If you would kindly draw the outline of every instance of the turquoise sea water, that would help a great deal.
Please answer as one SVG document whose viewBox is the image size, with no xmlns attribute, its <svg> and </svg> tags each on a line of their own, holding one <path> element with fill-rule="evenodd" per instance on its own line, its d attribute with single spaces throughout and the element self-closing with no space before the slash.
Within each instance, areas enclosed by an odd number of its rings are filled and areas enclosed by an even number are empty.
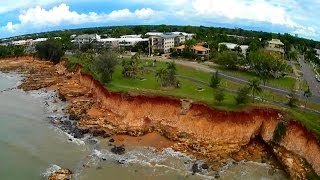
<svg viewBox="0 0 320 180">
<path fill-rule="evenodd" d="M 19 83 L 21 79 L 18 75 L 0 73 L 0 180 L 28 180 L 45 179 L 48 173 L 60 167 L 69 168 L 74 172 L 74 179 L 89 180 L 116 179 L 209 179 L 213 179 L 213 177 L 219 175 L 221 179 L 286 179 L 282 171 L 277 171 L 273 172 L 269 166 L 265 164 L 248 162 L 224 167 L 221 172 L 213 172 L 205 170 L 199 174 L 191 175 L 191 167 L 196 160 L 186 155 L 174 151 L 170 149 L 166 149 L 162 152 L 156 152 L 153 148 L 129 147 L 124 155 L 116 155 L 111 153 L 106 139 L 101 139 L 93 140 L 88 136 L 80 140 L 75 139 L 50 123 L 48 117 L 65 117 L 61 110 L 66 106 L 62 102 L 52 103 L 52 99 L 55 95 L 54 92 L 47 92 L 44 90 L 28 92 L 24 92 L 15 88 Z M 53 113 L 53 109 L 59 110 Z"/>
</svg>

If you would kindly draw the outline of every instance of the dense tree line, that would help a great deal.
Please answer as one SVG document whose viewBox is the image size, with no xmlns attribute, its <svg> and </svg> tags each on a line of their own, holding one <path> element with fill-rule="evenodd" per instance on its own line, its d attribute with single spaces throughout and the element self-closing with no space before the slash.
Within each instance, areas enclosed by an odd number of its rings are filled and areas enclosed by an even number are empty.
<svg viewBox="0 0 320 180">
<path fill-rule="evenodd" d="M 233 42 L 239 44 L 250 44 L 251 42 L 261 38 L 261 43 L 272 38 L 277 38 L 281 40 L 285 44 L 286 50 L 289 50 L 291 45 L 297 46 L 299 49 L 303 49 L 303 47 L 320 48 L 320 42 L 303 38 L 296 37 L 286 33 L 284 34 L 264 32 L 260 31 L 246 30 L 239 28 L 232 29 L 226 28 L 215 27 L 195 26 L 179 26 L 157 25 L 139 25 L 137 26 L 120 26 L 98 27 L 92 28 L 72 29 L 68 30 L 47 32 L 34 34 L 30 34 L 18 37 L 15 39 L 24 38 L 32 38 L 34 39 L 40 37 L 62 37 L 62 39 L 70 38 L 70 35 L 75 34 L 93 34 L 95 33 L 103 35 L 105 34 L 114 37 L 119 37 L 126 34 L 140 34 L 144 35 L 146 32 L 153 31 L 163 32 L 180 31 L 191 33 L 195 33 L 197 35 L 197 39 L 205 41 L 209 41 L 217 47 L 217 43 L 213 42 Z M 233 35 L 246 37 L 248 38 L 239 38 L 232 36 L 227 35 Z"/>
<path fill-rule="evenodd" d="M 21 56 L 25 55 L 25 48 L 22 46 L 0 46 L 0 58 L 9 57 L 14 57 Z"/>
<path fill-rule="evenodd" d="M 48 60 L 56 64 L 57 63 L 59 63 L 61 58 L 64 54 L 65 52 L 63 49 L 62 43 L 58 40 L 52 39 L 48 39 L 47 41 L 41 42 L 36 45 L 36 56 L 42 60 Z"/>
</svg>

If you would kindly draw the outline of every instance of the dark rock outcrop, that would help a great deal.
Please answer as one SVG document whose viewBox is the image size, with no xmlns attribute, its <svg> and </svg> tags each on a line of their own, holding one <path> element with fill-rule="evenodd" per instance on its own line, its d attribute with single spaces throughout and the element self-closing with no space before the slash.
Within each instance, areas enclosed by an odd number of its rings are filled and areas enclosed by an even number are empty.
<svg viewBox="0 0 320 180">
<path fill-rule="evenodd" d="M 125 149 L 123 145 L 121 146 L 113 146 L 115 147 L 111 148 L 111 152 L 115 154 L 121 155 L 125 153 Z"/>
</svg>

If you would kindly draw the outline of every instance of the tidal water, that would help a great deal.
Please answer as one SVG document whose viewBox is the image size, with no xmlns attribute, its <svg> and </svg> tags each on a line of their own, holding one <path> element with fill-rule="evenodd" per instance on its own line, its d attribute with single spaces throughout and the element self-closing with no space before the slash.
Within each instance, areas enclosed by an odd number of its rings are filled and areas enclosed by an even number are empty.
<svg viewBox="0 0 320 180">
<path fill-rule="evenodd" d="M 67 119 L 66 115 L 62 113 L 62 109 L 67 105 L 62 102 L 52 103 L 56 96 L 54 92 L 44 90 L 24 92 L 16 88 L 19 84 L 22 78 L 18 75 L 0 73 L 0 180 L 30 180 L 45 179 L 50 173 L 61 167 L 70 169 L 74 174 L 74 179 L 86 180 L 120 179 L 122 180 L 159 179 L 214 179 L 215 177 L 221 179 L 241 179 L 245 180 L 250 179 L 286 179 L 285 174 L 279 170 L 273 170 L 269 165 L 260 163 L 248 162 L 239 163 L 236 165 L 230 163 L 224 167 L 218 172 L 203 170 L 199 173 L 192 175 L 192 165 L 196 162 L 201 164 L 202 162 L 184 154 L 168 149 L 158 152 L 149 147 L 127 147 L 124 155 L 116 155 L 110 152 L 110 147 L 107 142 L 108 139 L 95 139 L 88 135 L 82 139 L 75 139 L 50 122 L 54 118 Z"/>
</svg>

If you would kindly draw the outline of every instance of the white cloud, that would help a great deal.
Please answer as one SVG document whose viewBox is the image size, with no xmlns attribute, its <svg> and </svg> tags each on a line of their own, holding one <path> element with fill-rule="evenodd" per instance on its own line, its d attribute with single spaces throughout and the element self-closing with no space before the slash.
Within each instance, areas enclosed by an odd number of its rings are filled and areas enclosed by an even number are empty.
<svg viewBox="0 0 320 180">
<path fill-rule="evenodd" d="M 280 6 L 274 5 L 264 0 L 241 1 L 237 0 L 222 0 L 224 1 L 216 0 L 193 0 L 192 4 L 193 8 L 198 15 L 203 16 L 207 16 L 222 17 L 234 20 L 239 19 L 255 21 L 272 23 L 273 24 L 284 25 L 288 26 L 293 27 L 295 24 L 291 18 L 287 14 L 285 8 Z"/>
<path fill-rule="evenodd" d="M 155 13 L 156 15 L 155 11 L 149 8 L 141 8 L 143 9 L 139 9 L 135 11 L 135 15 L 139 18 L 142 19 L 147 19 L 154 18 Z"/>
<path fill-rule="evenodd" d="M 20 9 L 29 8 L 38 5 L 42 5 L 40 6 L 46 5 L 63 2 L 69 1 L 71 0 L 12 0 L 8 1 L 0 1 L 0 14 L 1 14 L 12 11 Z"/>
<path fill-rule="evenodd" d="M 56 26 L 60 25 L 64 23 L 69 24 L 83 24 L 88 23 L 109 22 L 123 20 L 128 20 L 132 19 L 141 20 L 147 20 L 154 17 L 158 12 L 151 9 L 147 8 L 138 9 L 132 12 L 128 9 L 117 10 L 113 11 L 109 14 L 105 13 L 98 14 L 94 12 L 92 12 L 85 14 L 70 10 L 69 6 L 63 3 L 58 6 L 56 6 L 51 9 L 47 10 L 39 6 L 34 8 L 30 8 L 27 10 L 22 12 L 19 16 L 19 23 L 15 24 L 8 22 L 6 27 L 10 32 L 17 30 L 26 26 L 30 26 L 40 28 L 44 26 L 49 27 Z"/>
<path fill-rule="evenodd" d="M 14 32 L 15 30 L 15 28 L 12 22 L 8 22 L 6 26 L 6 27 L 10 32 Z"/>
</svg>

